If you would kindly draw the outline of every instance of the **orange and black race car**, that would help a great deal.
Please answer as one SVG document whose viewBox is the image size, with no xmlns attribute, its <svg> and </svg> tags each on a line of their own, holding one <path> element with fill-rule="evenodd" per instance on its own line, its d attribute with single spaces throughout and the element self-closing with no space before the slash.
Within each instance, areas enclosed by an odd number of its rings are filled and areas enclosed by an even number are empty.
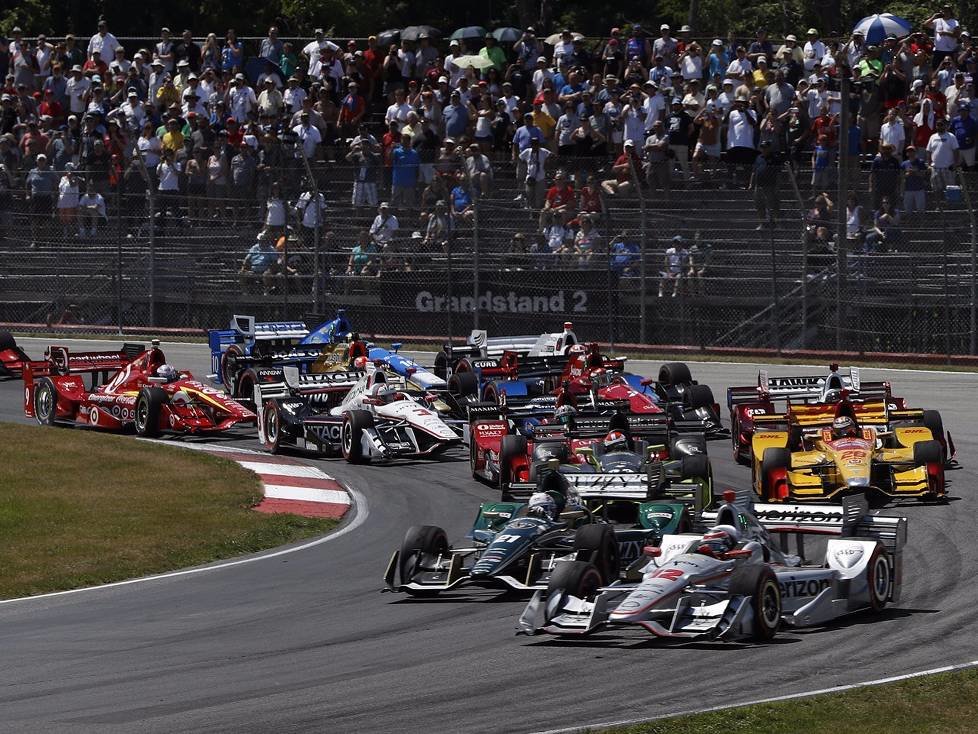
<svg viewBox="0 0 978 734">
<path fill-rule="evenodd" d="M 925 426 L 942 448 L 942 457 L 945 464 L 953 464 L 955 451 L 950 433 L 945 431 L 939 411 L 909 408 L 904 398 L 892 395 L 890 382 L 865 382 L 860 379 L 859 369 L 854 367 L 842 373 L 837 364 L 831 364 L 827 375 L 771 377 L 766 371 L 759 371 L 757 386 L 727 388 L 727 399 L 731 421 L 731 430 L 734 458 L 746 466 L 752 463 L 752 439 L 757 428 L 763 425 L 784 424 L 789 434 L 789 448 L 801 448 L 802 438 L 816 436 L 839 415 L 850 414 L 861 427 L 872 428 L 878 434 L 890 434 L 896 425 L 914 424 Z"/>
</svg>

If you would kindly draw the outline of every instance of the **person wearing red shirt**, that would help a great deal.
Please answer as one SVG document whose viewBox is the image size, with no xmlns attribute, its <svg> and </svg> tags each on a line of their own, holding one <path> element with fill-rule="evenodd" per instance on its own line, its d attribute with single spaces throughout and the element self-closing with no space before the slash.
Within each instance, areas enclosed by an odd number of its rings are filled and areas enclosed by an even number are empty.
<svg viewBox="0 0 978 734">
<path fill-rule="evenodd" d="M 38 108 L 38 114 L 50 116 L 54 125 L 61 125 L 64 121 L 64 111 L 62 105 L 56 101 L 53 95 L 53 90 L 49 89 L 44 92 L 43 100 Z"/>
<path fill-rule="evenodd" d="M 592 174 L 585 172 L 582 184 L 578 192 L 579 199 L 578 208 L 581 211 L 591 213 L 600 213 L 602 210 L 602 204 L 599 190 L 595 184 Z"/>
<path fill-rule="evenodd" d="M 350 138 L 354 136 L 361 121 L 366 111 L 366 101 L 359 93 L 359 88 L 357 82 L 350 82 L 348 86 L 348 93 L 341 102 L 337 121 L 341 137 Z"/>
<path fill-rule="evenodd" d="M 384 165 L 385 186 L 389 188 L 391 183 L 393 160 L 393 149 L 399 144 L 401 139 L 400 126 L 396 120 L 392 120 L 389 124 L 388 130 L 381 138 L 383 166 Z"/>
<path fill-rule="evenodd" d="M 95 51 L 91 55 L 89 59 L 85 62 L 82 68 L 84 74 L 89 74 L 89 72 L 99 75 L 103 77 L 108 73 L 108 67 L 102 59 L 99 52 Z"/>
<path fill-rule="evenodd" d="M 240 148 L 243 142 L 244 132 L 242 128 L 232 116 L 226 119 L 226 128 L 228 136 L 228 145 L 235 148 Z"/>
<path fill-rule="evenodd" d="M 381 86 L 377 83 L 380 77 L 384 57 L 382 52 L 378 49 L 376 36 L 368 36 L 368 47 L 364 52 L 363 57 L 365 73 L 365 79 L 367 83 L 367 87 L 366 94 L 368 99 L 374 100 Z"/>
<path fill-rule="evenodd" d="M 633 187 L 632 176 L 632 169 L 641 169 L 641 160 L 636 153 L 635 140 L 629 139 L 624 142 L 623 152 L 614 162 L 612 170 L 615 175 L 615 179 L 607 179 L 601 182 L 601 188 L 608 196 L 623 195 L 630 193 Z"/>
<path fill-rule="evenodd" d="M 543 207 L 540 213 L 540 227 L 543 229 L 551 214 L 556 214 L 562 218 L 564 213 L 575 209 L 575 192 L 573 187 L 567 182 L 565 173 L 559 169 L 555 175 L 553 184 L 546 193 Z"/>
<path fill-rule="evenodd" d="M 48 144 L 48 137 L 39 130 L 37 122 L 31 120 L 28 124 L 28 132 L 23 135 L 20 141 L 20 146 L 23 157 L 33 163 L 37 155 L 44 153 Z"/>
<path fill-rule="evenodd" d="M 924 99 L 929 99 L 932 104 L 932 109 L 935 115 L 939 118 L 944 118 L 947 114 L 947 99 L 944 93 L 940 90 L 939 81 L 936 79 L 932 79 L 924 95 Z"/>
<path fill-rule="evenodd" d="M 817 141 L 824 135 L 828 148 L 835 148 L 837 144 L 838 127 L 836 118 L 828 113 L 828 108 L 823 106 L 819 115 L 813 121 L 809 133 L 810 137 Z"/>
</svg>

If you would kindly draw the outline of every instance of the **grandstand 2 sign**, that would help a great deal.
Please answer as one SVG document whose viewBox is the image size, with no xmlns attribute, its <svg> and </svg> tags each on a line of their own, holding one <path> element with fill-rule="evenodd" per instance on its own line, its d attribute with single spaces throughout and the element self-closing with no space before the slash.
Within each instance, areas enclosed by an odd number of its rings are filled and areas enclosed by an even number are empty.
<svg viewBox="0 0 978 734">
<path fill-rule="evenodd" d="M 582 289 L 569 290 L 561 289 L 551 295 L 534 294 L 530 295 L 522 294 L 512 290 L 501 292 L 487 289 L 478 296 L 454 296 L 450 298 L 426 290 L 417 292 L 415 299 L 415 309 L 422 313 L 443 313 L 449 311 L 467 313 L 475 311 L 486 313 L 515 314 L 564 313 L 588 313 L 588 293 Z"/>
</svg>

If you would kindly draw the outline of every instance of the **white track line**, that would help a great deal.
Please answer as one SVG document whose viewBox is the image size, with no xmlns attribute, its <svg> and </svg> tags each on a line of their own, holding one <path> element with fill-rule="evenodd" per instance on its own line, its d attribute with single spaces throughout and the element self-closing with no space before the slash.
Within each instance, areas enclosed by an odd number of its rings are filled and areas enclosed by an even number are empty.
<svg viewBox="0 0 978 734">
<path fill-rule="evenodd" d="M 355 530 L 365 523 L 369 515 L 369 507 L 365 497 L 359 491 L 346 487 L 353 499 L 350 511 L 354 513 L 353 519 L 339 530 L 317 539 L 294 547 L 266 552 L 240 559 L 204 566 L 142 577 L 99 585 L 12 599 L 0 600 L 0 605 L 22 603 L 87 592 L 95 592 L 112 588 L 193 575 L 225 569 L 287 555 L 309 549 L 335 540 Z"/>
<path fill-rule="evenodd" d="M 566 728 L 538 731 L 531 734 L 574 734 L 580 732 L 602 730 L 613 727 L 631 726 L 638 724 L 686 716 L 757 705 L 787 701 L 887 684 L 920 677 L 978 667 L 978 660 L 973 661 L 867 681 L 798 693 L 772 697 L 750 701 L 693 709 L 650 717 L 594 723 Z"/>
<path fill-rule="evenodd" d="M 260 475 L 267 474 L 279 476 L 310 478 L 335 481 L 335 478 L 327 474 L 318 468 L 312 466 L 277 463 L 273 460 L 267 461 L 237 461 L 239 465 Z"/>
</svg>

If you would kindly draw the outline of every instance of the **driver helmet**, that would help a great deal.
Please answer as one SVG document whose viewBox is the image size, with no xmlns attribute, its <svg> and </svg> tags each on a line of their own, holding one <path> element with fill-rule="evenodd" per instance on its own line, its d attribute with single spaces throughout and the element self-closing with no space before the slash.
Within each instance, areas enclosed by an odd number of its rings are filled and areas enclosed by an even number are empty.
<svg viewBox="0 0 978 734">
<path fill-rule="evenodd" d="M 531 496 L 528 502 L 527 511 L 528 515 L 546 518 L 552 520 L 556 518 L 557 510 L 557 506 L 553 497 L 546 492 L 535 492 Z"/>
<path fill-rule="evenodd" d="M 390 388 L 384 383 L 377 383 L 371 389 L 371 397 L 376 399 L 385 404 L 391 402 L 396 394 L 396 391 Z"/>
<path fill-rule="evenodd" d="M 563 405 L 555 410 L 554 417 L 555 422 L 569 429 L 573 428 L 575 421 L 577 410 L 572 405 Z"/>
<path fill-rule="evenodd" d="M 704 534 L 701 544 L 698 549 L 698 552 L 708 555 L 715 556 L 721 555 L 734 549 L 740 540 L 740 532 L 733 526 L 724 524 L 715 526 L 711 528 Z"/>
<path fill-rule="evenodd" d="M 179 378 L 179 372 L 171 365 L 164 363 L 157 368 L 157 376 L 166 379 L 167 382 L 171 382 Z"/>
<path fill-rule="evenodd" d="M 833 420 L 832 427 L 832 432 L 833 438 L 841 438 L 855 435 L 855 422 L 851 417 L 845 416 L 838 416 Z"/>
<path fill-rule="evenodd" d="M 603 441 L 603 445 L 604 453 L 608 453 L 628 450 L 628 443 L 626 435 L 621 430 L 613 430 L 607 434 Z"/>
<path fill-rule="evenodd" d="M 354 359 L 353 365 L 355 370 L 362 371 L 366 371 L 369 363 L 368 357 L 361 356 Z"/>
</svg>

